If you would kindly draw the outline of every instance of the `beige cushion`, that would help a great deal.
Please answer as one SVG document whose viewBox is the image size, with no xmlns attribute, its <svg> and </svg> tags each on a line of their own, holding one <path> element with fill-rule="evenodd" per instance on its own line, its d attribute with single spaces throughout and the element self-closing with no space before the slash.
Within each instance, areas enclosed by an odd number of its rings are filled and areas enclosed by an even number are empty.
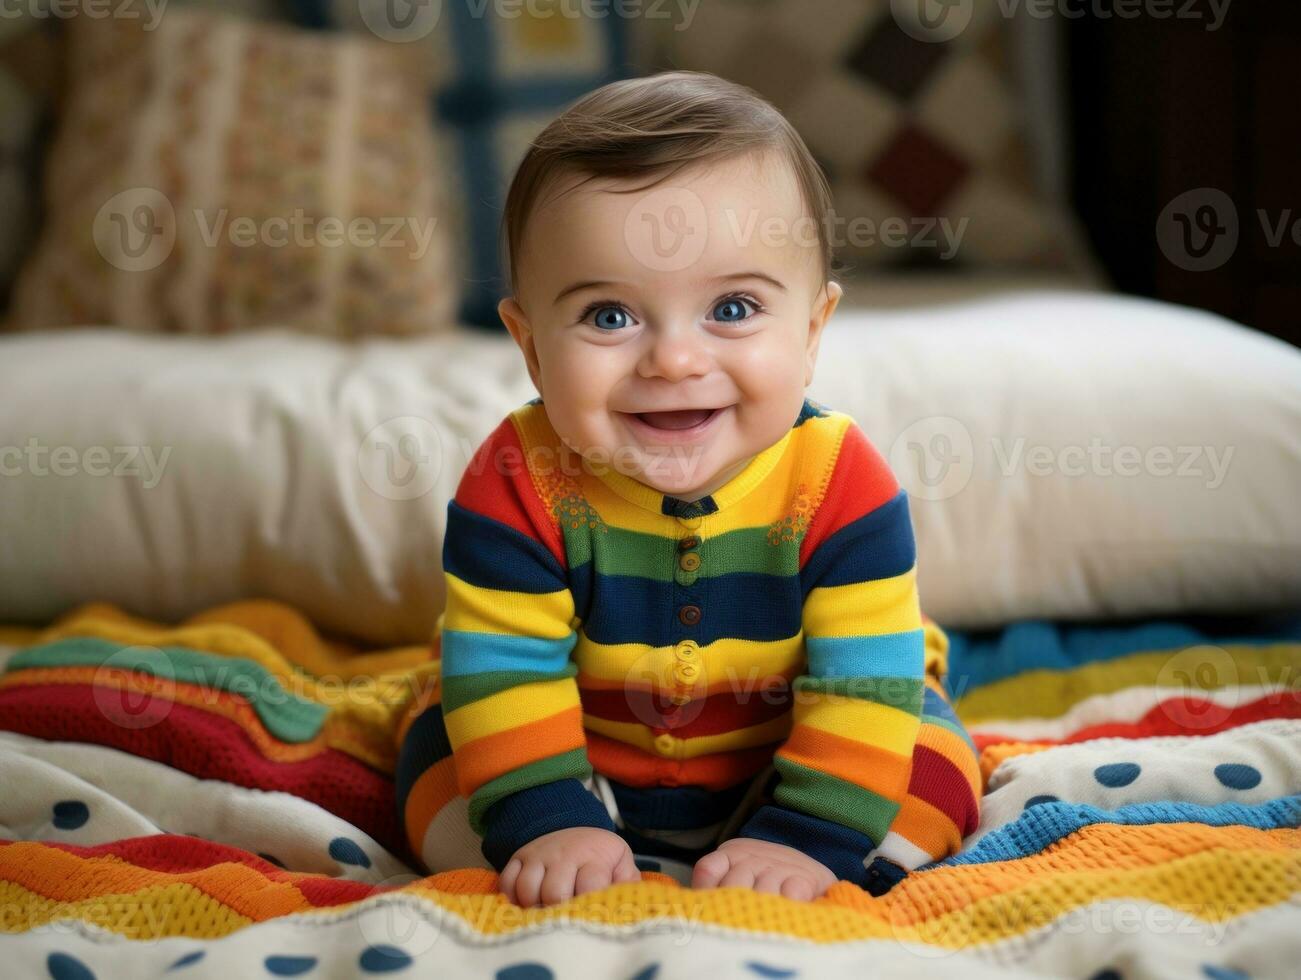
<svg viewBox="0 0 1301 980">
<path fill-rule="evenodd" d="M 132 329 L 214 333 L 276 324 L 333 336 L 425 332 L 449 326 L 457 297 L 434 160 L 438 158 L 419 67 L 389 44 L 235 20 L 203 11 L 174 9 L 150 31 L 134 20 L 73 18 L 68 24 L 70 85 L 46 171 L 47 220 L 37 249 L 19 276 L 10 317 L 14 328 L 114 324 Z"/>
<path fill-rule="evenodd" d="M 273 597 L 296 604 L 322 626 L 380 644 L 425 639 L 444 603 L 441 555 L 446 506 L 474 449 L 507 413 L 536 394 L 510 338 L 466 332 L 352 345 L 282 332 L 186 340 L 104 331 L 0 336 L 0 622 L 48 620 L 80 602 L 109 599 L 143 615 L 170 621 L 235 597 Z M 1247 610 L 1301 604 L 1301 351 L 1213 316 L 1168 305 L 1104 295 L 1036 293 L 914 310 L 840 311 L 826 331 L 811 396 L 853 415 L 892 463 L 912 497 L 923 607 L 942 624 L 977 627 L 1028 617 L 1087 617 Z"/>
</svg>

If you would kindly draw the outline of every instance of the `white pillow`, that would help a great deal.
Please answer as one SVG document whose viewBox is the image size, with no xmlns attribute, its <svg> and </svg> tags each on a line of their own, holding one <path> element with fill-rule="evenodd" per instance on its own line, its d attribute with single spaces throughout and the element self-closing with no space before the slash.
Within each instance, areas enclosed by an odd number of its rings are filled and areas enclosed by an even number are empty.
<svg viewBox="0 0 1301 980">
<path fill-rule="evenodd" d="M 0 338 L 0 622 L 46 622 L 79 602 L 107 599 L 147 617 L 171 621 L 236 597 L 271 597 L 295 604 L 322 627 L 376 644 L 425 641 L 444 602 L 440 551 L 447 503 L 473 450 L 508 412 L 536 394 L 509 337 L 470 333 L 346 344 L 279 331 L 217 338 L 179 338 L 104 330 L 19 335 Z M 1301 604 L 1301 351 L 1211 315 L 1148 301 L 1073 293 L 1040 293 L 911 311 L 841 310 L 824 335 L 812 397 L 854 416 L 891 461 L 913 498 L 923 605 L 942 624 L 973 627 L 1029 617 L 1084 617 L 1244 610 Z M 1139 453 L 1138 476 L 1109 475 L 1119 446 Z M 951 458 L 943 478 L 928 486 L 919 463 L 938 465 Z M 1185 446 L 1213 447 L 1192 460 Z M 1174 453 L 1166 476 L 1162 446 Z"/>
</svg>

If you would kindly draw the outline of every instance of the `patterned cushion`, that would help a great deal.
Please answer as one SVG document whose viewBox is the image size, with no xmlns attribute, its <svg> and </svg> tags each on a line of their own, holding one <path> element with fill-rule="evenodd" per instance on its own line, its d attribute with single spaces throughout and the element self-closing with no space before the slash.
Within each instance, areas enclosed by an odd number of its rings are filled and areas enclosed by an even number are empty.
<svg viewBox="0 0 1301 980">
<path fill-rule="evenodd" d="M 300 24 L 368 31 L 394 44 L 419 50 L 425 56 L 433 112 L 442 129 L 452 136 L 449 164 L 458 177 L 455 197 L 462 209 L 453 219 L 458 237 L 466 246 L 459 270 L 464 281 L 461 319 L 468 324 L 501 328 L 495 305 L 506 290 L 498 232 L 506 188 L 531 139 L 566 105 L 593 88 L 632 73 L 627 52 L 630 41 L 624 18 L 571 16 L 586 6 L 563 0 L 533 0 L 518 5 L 449 0 L 291 0 Z"/>
<path fill-rule="evenodd" d="M 713 0 L 701 4 L 689 29 L 657 31 L 655 58 L 667 66 L 711 71 L 751 86 L 779 107 L 799 130 L 831 179 L 836 205 L 838 255 L 871 264 L 940 263 L 968 266 L 1073 268 L 1080 264 L 1069 219 L 1045 201 L 1031 175 L 1026 128 L 1009 50 L 1013 23 L 1001 15 L 1000 0 L 963 0 L 946 6 L 931 0 Z M 933 19 L 917 20 L 919 9 Z"/>
<path fill-rule="evenodd" d="M 10 321 L 19 328 L 109 322 L 139 329 L 212 332 L 278 324 L 331 335 L 421 332 L 452 325 L 457 295 L 435 168 L 437 152 L 431 128 L 421 124 L 425 92 L 414 61 L 369 38 L 331 38 L 282 26 L 255 24 L 194 10 L 169 9 L 152 31 L 131 20 L 75 18 L 67 23 L 68 85 L 59 128 L 46 168 L 46 221 L 38 246 L 16 285 Z"/>
</svg>

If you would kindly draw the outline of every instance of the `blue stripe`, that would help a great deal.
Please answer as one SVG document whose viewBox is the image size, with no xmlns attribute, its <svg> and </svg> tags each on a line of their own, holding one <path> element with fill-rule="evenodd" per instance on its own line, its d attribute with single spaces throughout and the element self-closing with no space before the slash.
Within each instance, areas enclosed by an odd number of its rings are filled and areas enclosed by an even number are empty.
<svg viewBox="0 0 1301 980">
<path fill-rule="evenodd" d="M 1260 646 L 1277 643 L 1301 643 L 1301 615 L 1263 617 L 1245 622 L 1241 619 L 1151 622 L 1091 626 L 1058 624 L 1042 621 L 1025 621 L 997 631 L 974 633 L 950 631 L 949 690 L 958 697 L 973 689 L 1033 670 L 1068 671 L 1090 663 L 1104 662 L 1139 653 L 1179 650 L 1201 645 L 1228 646 Z"/>
<path fill-rule="evenodd" d="M 912 631 L 874 636 L 826 637 L 805 635 L 809 674 L 818 677 L 896 677 L 921 679 L 924 667 L 924 636 L 921 628 Z"/>
<path fill-rule="evenodd" d="M 478 587 L 538 594 L 554 592 L 567 587 L 565 571 L 553 554 L 544 544 L 497 520 L 471 511 L 453 500 L 448 505 L 447 528 L 443 551 L 444 570 Z"/>
<path fill-rule="evenodd" d="M 451 756 L 453 752 L 445 727 L 440 703 L 428 707 L 412 721 L 403 740 L 398 756 L 394 775 L 397 809 L 399 814 L 404 814 L 405 804 L 413 785 L 426 770 L 438 762 Z"/>
<path fill-rule="evenodd" d="M 801 605 L 798 580 L 793 576 L 776 576 L 751 573 L 734 573 L 697 579 L 690 585 L 635 576 L 601 575 L 592 583 L 590 617 L 584 622 L 583 631 L 592 641 L 603 644 L 638 643 L 667 647 L 689 637 L 702 645 L 724 638 L 768 642 L 796 636 L 801 630 Z M 677 611 L 686 604 L 700 607 L 701 617 L 693 626 L 681 622 Z"/>
<path fill-rule="evenodd" d="M 447 677 L 468 675 L 494 671 L 523 671 L 553 673 L 564 670 L 577 638 L 574 630 L 561 640 L 443 629 L 442 634 L 442 674 Z"/>
<path fill-rule="evenodd" d="M 836 531 L 813 551 L 800 574 L 801 583 L 805 596 L 815 586 L 835 586 L 894 577 L 909 571 L 915 565 L 916 553 L 906 493 L 901 491 L 896 497 Z"/>
<path fill-rule="evenodd" d="M 1293 795 L 1254 805 L 1226 803 L 1208 807 L 1184 802 L 1160 802 L 1133 804 L 1109 811 L 1085 804 L 1075 804 L 1058 801 L 1038 804 L 1024 811 L 1018 819 L 985 836 L 970 850 L 925 867 L 984 864 L 1019 859 L 1039 853 L 1068 835 L 1090 825 L 1104 823 L 1132 826 L 1178 823 L 1198 823 L 1210 826 L 1243 826 L 1264 830 L 1301 827 L 1301 795 Z"/>
</svg>

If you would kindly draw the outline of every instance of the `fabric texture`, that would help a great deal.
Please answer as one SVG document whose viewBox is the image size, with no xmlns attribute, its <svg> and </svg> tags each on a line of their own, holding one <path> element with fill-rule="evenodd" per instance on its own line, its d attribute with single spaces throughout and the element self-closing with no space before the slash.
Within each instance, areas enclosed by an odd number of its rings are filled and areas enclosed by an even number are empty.
<svg viewBox="0 0 1301 980">
<path fill-rule="evenodd" d="M 807 904 L 733 888 L 693 891 L 647 866 L 638 882 L 582 896 L 558 907 L 522 909 L 507 903 L 486 863 L 422 877 L 394 866 L 377 840 L 282 788 L 264 793 L 215 777 L 202 782 L 170 765 L 76 739 L 0 734 L 0 767 L 9 791 L 0 801 L 0 823 L 29 839 L 0 839 L 0 919 L 9 970 L 21 975 L 129 975 L 244 976 L 253 964 L 274 975 L 314 970 L 366 975 L 409 967 L 454 973 L 596 977 L 665 974 L 860 976 L 872 970 L 921 979 L 942 965 L 967 977 L 1124 975 L 1129 980 L 1186 976 L 1287 976 L 1301 951 L 1295 923 L 1301 865 L 1301 796 L 1258 796 L 1284 785 L 1295 762 L 1276 751 L 1301 716 L 1301 618 L 1286 620 L 1168 621 L 1102 626 L 1029 622 L 987 634 L 953 633 L 947 660 L 957 716 L 984 719 L 982 760 L 1000 819 L 960 854 L 910 872 L 884 894 L 843 881 Z M 369 705 L 393 746 L 413 731 L 439 684 L 424 685 L 432 649 L 368 650 L 322 638 L 296 609 L 253 601 L 214 608 L 176 625 L 141 621 L 105 605 L 78 610 L 45 629 L 0 628 L 0 666 L 24 651 L 72 637 L 115 638 L 137 646 L 175 647 L 228 656 L 236 650 L 333 708 L 341 708 L 330 679 L 349 678 L 364 696 L 346 699 L 350 716 Z M 1183 701 L 1168 717 L 1183 742 L 1147 746 L 1147 730 L 1088 746 L 998 739 L 1000 718 L 1027 719 L 1027 699 L 1052 676 L 1062 690 L 1092 697 L 1097 667 L 1119 679 L 1111 694 L 1163 686 Z M 1203 724 L 1233 724 L 1217 706 L 1237 689 L 1267 685 L 1271 724 L 1243 725 L 1230 742 Z M 1162 752 L 1185 745 L 1183 776 L 1156 766 Z M 196 732 L 216 752 L 238 734 Z M 1106 708 L 1123 703 L 1098 701 L 1091 723 L 1107 725 Z M 404 682 L 384 691 L 361 685 L 397 675 Z M 470 828 L 463 809 L 444 837 Z M 373 790 L 357 784 L 358 811 Z M 1206 758 L 1192 752 L 1205 735 Z"/>
<path fill-rule="evenodd" d="M 335 336 L 424 333 L 453 325 L 457 298 L 434 136 L 425 121 L 422 76 L 410 58 L 373 39 L 331 38 L 281 25 L 247 22 L 206 11 L 173 9 L 154 25 L 132 18 L 73 18 L 66 24 L 67 91 L 45 170 L 46 218 L 38 243 L 16 282 L 7 324 L 15 329 L 114 324 L 138 330 L 214 333 L 275 325 Z"/>
<path fill-rule="evenodd" d="M 454 240 L 466 244 L 456 255 L 463 293 L 458 322 L 503 330 L 495 306 L 509 288 L 501 264 L 498 231 L 508 184 L 530 141 L 567 105 L 590 90 L 631 73 L 629 58 L 629 18 L 611 10 L 592 16 L 601 5 L 538 3 L 480 5 L 464 2 L 396 4 L 386 0 L 290 0 L 297 22 L 317 28 L 343 28 L 376 36 L 394 49 L 411 48 L 423 59 L 434 123 L 446 141 L 439 178 L 452 184 Z"/>
<path fill-rule="evenodd" d="M 1000 10 L 998 0 L 969 0 L 958 5 L 881 0 L 777 0 L 759 5 L 745 0 L 718 0 L 701 5 L 687 29 L 666 20 L 651 21 L 660 42 L 656 62 L 677 68 L 711 71 L 749 86 L 774 103 L 795 126 L 829 177 L 835 198 L 835 236 L 841 258 L 866 269 L 906 265 L 963 269 L 1015 268 L 1088 274 L 1090 261 L 1083 237 L 1065 207 L 1055 203 L 1037 171 L 1026 92 L 1045 83 L 1018 70 L 1017 21 L 1030 15 Z"/>
<path fill-rule="evenodd" d="M 450 505 L 444 558 L 449 600 L 440 628 L 441 715 L 416 735 L 398 767 L 404 797 L 453 750 L 459 794 L 468 800 L 467 817 L 495 868 L 536 836 L 566 826 L 614 827 L 585 786 L 595 770 L 627 788 L 694 787 L 720 792 L 750 779 L 771 761 L 778 776 L 771 798 L 738 832 L 801 849 L 849 881 L 862 878 L 864 856 L 883 845 L 905 802 L 918 756 L 936 757 L 920 792 L 935 815 L 914 812 L 904 822 L 912 847 L 890 851 L 910 867 L 952 852 L 976 825 L 979 784 L 974 747 L 925 676 L 926 654 L 907 501 L 886 464 L 850 417 L 806 399 L 788 431 L 720 489 L 691 503 L 665 495 L 621 472 L 574 455 L 553 431 L 539 397 L 511 413 L 474 454 Z M 413 847 L 421 848 L 436 815 L 424 798 L 400 800 Z M 924 745 L 918 735 L 929 702 L 933 722 Z"/>
</svg>

